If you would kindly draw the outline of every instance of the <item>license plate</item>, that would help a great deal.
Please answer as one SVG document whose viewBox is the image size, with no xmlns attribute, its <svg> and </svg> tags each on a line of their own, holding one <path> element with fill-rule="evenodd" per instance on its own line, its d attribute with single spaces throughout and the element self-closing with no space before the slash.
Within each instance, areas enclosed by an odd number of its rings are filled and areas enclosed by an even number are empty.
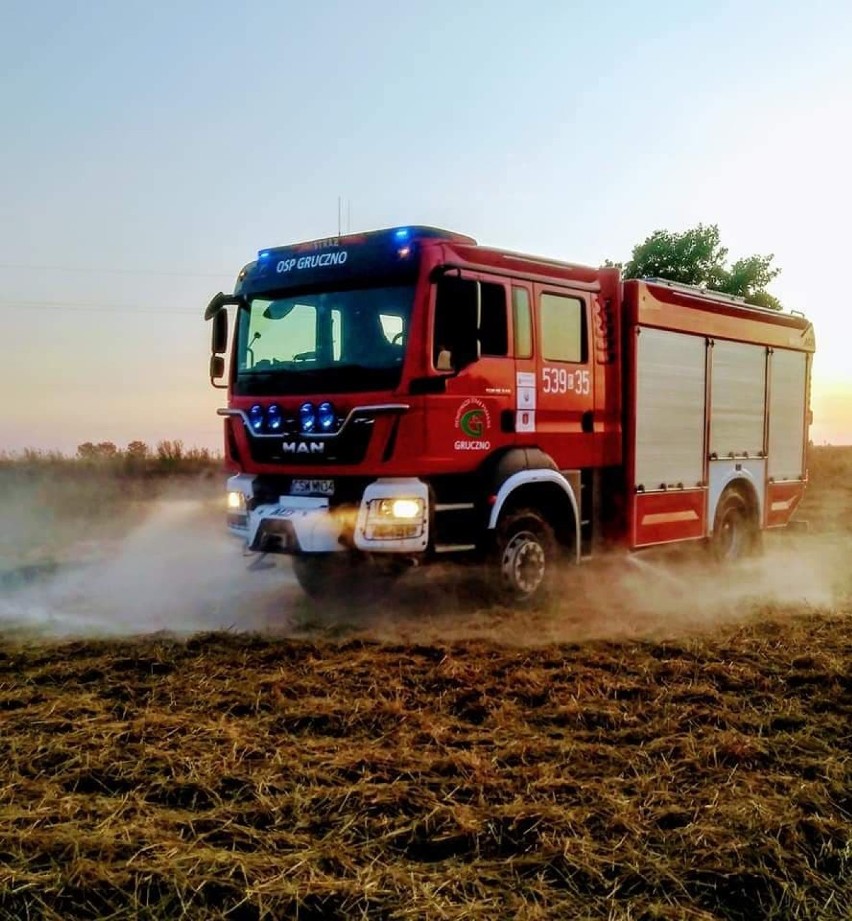
<svg viewBox="0 0 852 921">
<path fill-rule="evenodd" d="M 291 495 L 319 495 L 330 496 L 334 494 L 334 481 L 331 479 L 294 479 L 291 484 Z"/>
</svg>

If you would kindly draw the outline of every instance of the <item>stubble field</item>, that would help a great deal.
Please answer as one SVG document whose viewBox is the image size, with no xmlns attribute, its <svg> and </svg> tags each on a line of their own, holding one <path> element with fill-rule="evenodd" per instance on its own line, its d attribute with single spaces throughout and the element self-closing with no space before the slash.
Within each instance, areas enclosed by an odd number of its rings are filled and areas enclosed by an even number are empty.
<svg viewBox="0 0 852 921">
<path fill-rule="evenodd" d="M 566 579 L 563 596 L 538 615 L 477 606 L 459 583 L 414 577 L 374 612 L 315 612 L 300 599 L 283 564 L 245 581 L 238 549 L 197 533 L 198 558 L 179 555 L 185 537 L 165 549 L 156 513 L 133 507 L 134 532 L 104 565 L 0 587 L 6 635 L 0 648 L 0 918 L 354 918 L 849 919 L 852 910 L 852 449 L 821 448 L 812 457 L 812 486 L 802 516 L 812 520 L 812 534 L 771 544 L 765 558 L 733 576 L 695 561 L 614 560 Z M 201 501 L 183 510 L 193 524 L 215 527 L 219 509 Z M 167 557 L 147 571 L 126 568 L 154 546 Z M 86 529 L 108 548 L 114 538 L 111 527 Z M 181 536 L 184 518 L 171 516 L 166 529 Z"/>
</svg>

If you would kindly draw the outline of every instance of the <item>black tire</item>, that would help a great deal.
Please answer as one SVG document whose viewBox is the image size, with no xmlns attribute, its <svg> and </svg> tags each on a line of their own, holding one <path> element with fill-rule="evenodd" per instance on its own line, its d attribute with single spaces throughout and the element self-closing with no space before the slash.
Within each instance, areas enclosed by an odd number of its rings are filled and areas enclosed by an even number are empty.
<svg viewBox="0 0 852 921">
<path fill-rule="evenodd" d="M 559 548 L 553 528 L 541 513 L 533 509 L 525 508 L 508 512 L 501 520 L 497 529 L 494 566 L 499 584 L 499 596 L 504 602 L 523 606 L 537 605 L 546 600 L 552 591 L 559 555 Z"/>
<path fill-rule="evenodd" d="M 314 602 L 328 602 L 338 604 L 365 605 L 380 600 L 404 569 L 390 566 L 381 569 L 364 559 L 345 553 L 296 555 L 292 557 L 293 570 L 301 588 Z"/>
<path fill-rule="evenodd" d="M 299 584 L 305 593 L 314 600 L 319 601 L 334 600 L 341 590 L 338 586 L 345 577 L 345 572 L 340 560 L 336 560 L 337 554 L 320 554 L 305 556 L 299 555 L 292 557 L 292 562 L 294 573 Z"/>
<path fill-rule="evenodd" d="M 756 554 L 760 545 L 760 532 L 757 524 L 755 512 L 743 494 L 735 488 L 729 488 L 722 495 L 717 506 L 710 546 L 714 557 L 720 563 L 728 564 L 736 562 Z"/>
</svg>

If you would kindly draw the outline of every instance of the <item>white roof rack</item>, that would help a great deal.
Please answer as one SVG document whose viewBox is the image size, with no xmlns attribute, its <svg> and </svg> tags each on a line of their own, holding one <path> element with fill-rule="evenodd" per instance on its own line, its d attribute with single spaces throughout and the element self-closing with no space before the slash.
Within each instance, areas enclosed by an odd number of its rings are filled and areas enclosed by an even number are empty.
<svg viewBox="0 0 852 921">
<path fill-rule="evenodd" d="M 663 286 L 707 299 L 751 310 L 768 313 L 772 315 L 784 315 L 784 311 L 748 303 L 743 296 L 733 295 L 694 285 L 686 284 L 655 277 L 643 277 L 641 280 L 651 284 Z"/>
</svg>

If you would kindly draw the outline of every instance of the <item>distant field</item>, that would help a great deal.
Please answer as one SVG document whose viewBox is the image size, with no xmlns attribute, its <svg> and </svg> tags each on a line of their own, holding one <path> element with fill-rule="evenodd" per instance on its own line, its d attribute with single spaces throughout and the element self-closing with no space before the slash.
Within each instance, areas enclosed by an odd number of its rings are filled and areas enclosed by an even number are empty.
<svg viewBox="0 0 852 921">
<path fill-rule="evenodd" d="M 167 467 L 140 468 L 125 464 L 92 464 L 68 460 L 39 460 L 30 464 L 24 458 L 13 461 L 0 458 L 0 587 L 4 574 L 20 566 L 35 566 L 49 569 L 71 560 L 96 554 L 100 544 L 122 538 L 149 513 L 153 503 L 162 498 L 192 498 L 204 501 L 222 500 L 225 475 L 219 462 L 211 461 L 187 465 L 176 473 L 170 473 Z"/>
<path fill-rule="evenodd" d="M 852 911 L 852 448 L 816 448 L 811 459 L 812 484 L 800 516 L 811 521 L 812 535 L 779 541 L 742 588 L 713 569 L 621 563 L 582 574 L 553 609 L 538 615 L 477 607 L 461 593 L 416 583 L 364 618 L 317 617 L 287 588 L 289 636 L 206 633 L 182 640 L 160 635 L 137 640 L 0 642 L 0 918 L 571 919 L 843 919 Z M 246 623 L 258 596 L 243 591 L 229 599 L 235 623 Z M 58 518 L 67 523 L 96 521 L 86 506 Z M 142 604 L 157 588 L 150 578 L 128 603 Z M 213 486 L 203 480 L 198 495 L 212 507 Z M 176 620 L 188 597 L 175 590 L 172 603 Z M 46 506 L 64 493 L 44 483 Z M 132 501 L 123 510 L 144 520 L 146 511 Z M 409 599 L 407 615 L 390 609 Z"/>
<path fill-rule="evenodd" d="M 818 532 L 830 532 L 839 531 L 852 533 L 852 447 L 821 446 L 811 449 L 809 463 L 810 488 L 806 493 L 800 517 L 811 519 Z"/>
</svg>

